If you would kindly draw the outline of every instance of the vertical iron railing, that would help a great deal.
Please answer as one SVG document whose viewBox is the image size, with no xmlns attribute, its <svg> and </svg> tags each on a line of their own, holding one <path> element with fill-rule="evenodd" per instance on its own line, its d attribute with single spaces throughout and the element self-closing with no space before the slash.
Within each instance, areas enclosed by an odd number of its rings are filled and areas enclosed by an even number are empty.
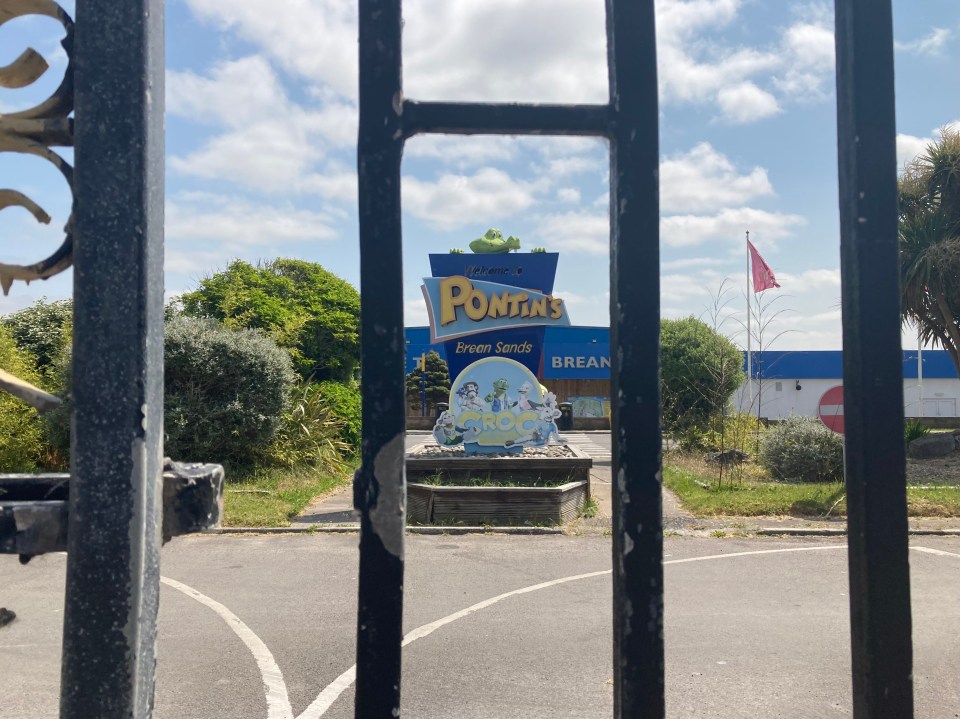
<svg viewBox="0 0 960 719">
<path fill-rule="evenodd" d="M 913 716 L 911 623 L 903 417 L 903 394 L 898 261 L 898 204 L 896 180 L 894 73 L 892 14 L 890 0 L 836 0 L 836 38 L 845 428 L 845 471 L 848 511 L 850 603 L 854 717 L 858 719 L 908 719 Z"/>
<path fill-rule="evenodd" d="M 150 717 L 153 703 L 157 605 L 159 586 L 160 504 L 163 422 L 162 363 L 163 280 L 162 269 L 163 209 L 163 0 L 77 0 L 75 38 L 75 141 L 73 419 L 66 597 L 62 660 L 61 717 L 72 719 Z"/>
<path fill-rule="evenodd" d="M 661 470 L 659 399 L 659 294 L 658 107 L 653 0 L 606 0 L 610 102 L 605 105 L 548 105 L 415 102 L 403 99 L 401 76 L 401 4 L 399 0 L 362 0 L 360 4 L 360 102 L 359 167 L 364 429 L 362 464 L 355 486 L 356 507 L 361 513 L 361 554 L 358 626 L 356 716 L 389 717 L 399 713 L 405 480 L 403 462 L 404 405 L 403 386 L 404 357 L 401 272 L 400 165 L 404 140 L 421 133 L 481 134 L 594 135 L 610 141 L 611 213 L 611 295 L 614 461 L 614 651 L 616 716 L 663 716 L 664 696 Z"/>
</svg>

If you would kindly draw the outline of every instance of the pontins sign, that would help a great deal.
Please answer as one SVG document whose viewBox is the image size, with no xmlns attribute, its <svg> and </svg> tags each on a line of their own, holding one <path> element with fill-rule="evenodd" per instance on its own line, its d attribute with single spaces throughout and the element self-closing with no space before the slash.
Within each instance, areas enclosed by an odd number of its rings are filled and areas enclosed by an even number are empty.
<svg viewBox="0 0 960 719">
<path fill-rule="evenodd" d="M 481 332 L 504 329 L 546 325 L 569 326 L 570 321 L 561 298 L 531 290 L 519 290 L 515 287 L 494 282 L 473 280 L 460 275 L 442 278 L 424 278 L 423 290 L 430 318 L 432 342 L 450 340 Z"/>
</svg>

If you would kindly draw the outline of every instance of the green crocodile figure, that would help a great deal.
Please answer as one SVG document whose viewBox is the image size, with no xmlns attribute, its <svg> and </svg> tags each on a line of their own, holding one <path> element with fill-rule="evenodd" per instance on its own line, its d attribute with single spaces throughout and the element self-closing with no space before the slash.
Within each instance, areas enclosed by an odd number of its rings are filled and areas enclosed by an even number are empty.
<svg viewBox="0 0 960 719">
<path fill-rule="evenodd" d="M 508 253 L 511 250 L 520 250 L 520 241 L 518 237 L 511 236 L 505 240 L 499 230 L 490 228 L 483 237 L 473 240 L 469 246 L 472 252 L 479 254 Z"/>
</svg>

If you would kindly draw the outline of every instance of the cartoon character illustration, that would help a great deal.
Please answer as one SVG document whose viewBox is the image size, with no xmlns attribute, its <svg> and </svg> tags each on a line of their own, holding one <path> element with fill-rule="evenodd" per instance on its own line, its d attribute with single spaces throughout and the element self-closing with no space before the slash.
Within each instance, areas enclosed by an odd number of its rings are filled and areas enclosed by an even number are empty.
<svg viewBox="0 0 960 719">
<path fill-rule="evenodd" d="M 516 404 L 513 408 L 514 412 L 520 414 L 518 412 L 535 410 L 543 405 L 530 399 L 528 394 L 532 391 L 533 387 L 529 382 L 524 382 L 518 389 L 518 400 Z"/>
<path fill-rule="evenodd" d="M 483 236 L 472 241 L 469 246 L 472 252 L 479 254 L 507 253 L 511 250 L 520 250 L 520 239 L 514 236 L 510 236 L 505 241 L 500 230 L 491 228 Z"/>
<path fill-rule="evenodd" d="M 475 411 L 482 412 L 486 411 L 486 406 L 479 397 L 479 383 L 472 381 L 466 381 L 457 389 L 458 405 L 461 411 Z"/>
<path fill-rule="evenodd" d="M 515 440 L 507 440 L 503 446 L 510 447 L 516 445 L 526 445 L 541 446 L 549 443 L 552 435 L 559 441 L 559 431 L 555 421 L 562 413 L 554 405 L 544 404 L 537 409 L 538 419 L 531 433 L 519 437 Z"/>
<path fill-rule="evenodd" d="M 499 378 L 493 382 L 493 391 L 484 397 L 484 401 L 490 405 L 490 411 L 498 413 L 509 409 L 517 403 L 506 395 L 509 388 L 509 382 L 504 378 Z"/>
<path fill-rule="evenodd" d="M 451 411 L 447 410 L 440 414 L 433 430 L 433 435 L 439 445 L 446 446 L 452 446 L 471 441 L 478 434 L 480 430 L 475 428 L 467 429 L 456 425 L 456 419 L 454 415 Z"/>
</svg>

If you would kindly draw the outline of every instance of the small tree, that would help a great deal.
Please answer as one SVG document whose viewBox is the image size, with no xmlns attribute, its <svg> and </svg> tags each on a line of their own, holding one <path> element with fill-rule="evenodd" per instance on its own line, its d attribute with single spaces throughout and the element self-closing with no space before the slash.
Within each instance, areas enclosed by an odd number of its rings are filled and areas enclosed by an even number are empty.
<svg viewBox="0 0 960 719">
<path fill-rule="evenodd" d="M 431 351 L 424 357 L 425 371 L 420 365 L 406 376 L 406 386 L 408 402 L 411 406 L 420 406 L 427 415 L 434 414 L 437 402 L 445 402 L 449 399 L 450 386 L 449 373 L 447 364 L 436 351 Z"/>
<path fill-rule="evenodd" d="M 743 381 L 742 355 L 733 342 L 701 320 L 692 316 L 682 319 L 661 321 L 661 374 L 664 427 L 667 432 L 676 433 L 707 425 L 711 417 L 722 411 L 732 394 Z"/>
<path fill-rule="evenodd" d="M 359 363 L 359 294 L 354 287 L 317 264 L 299 260 L 282 258 L 254 266 L 238 260 L 230 264 L 227 270 L 203 279 L 196 291 L 184 294 L 180 299 L 185 315 L 216 319 L 229 328 L 262 329 L 278 344 L 290 352 L 297 372 L 302 379 L 351 381 Z"/>
</svg>

